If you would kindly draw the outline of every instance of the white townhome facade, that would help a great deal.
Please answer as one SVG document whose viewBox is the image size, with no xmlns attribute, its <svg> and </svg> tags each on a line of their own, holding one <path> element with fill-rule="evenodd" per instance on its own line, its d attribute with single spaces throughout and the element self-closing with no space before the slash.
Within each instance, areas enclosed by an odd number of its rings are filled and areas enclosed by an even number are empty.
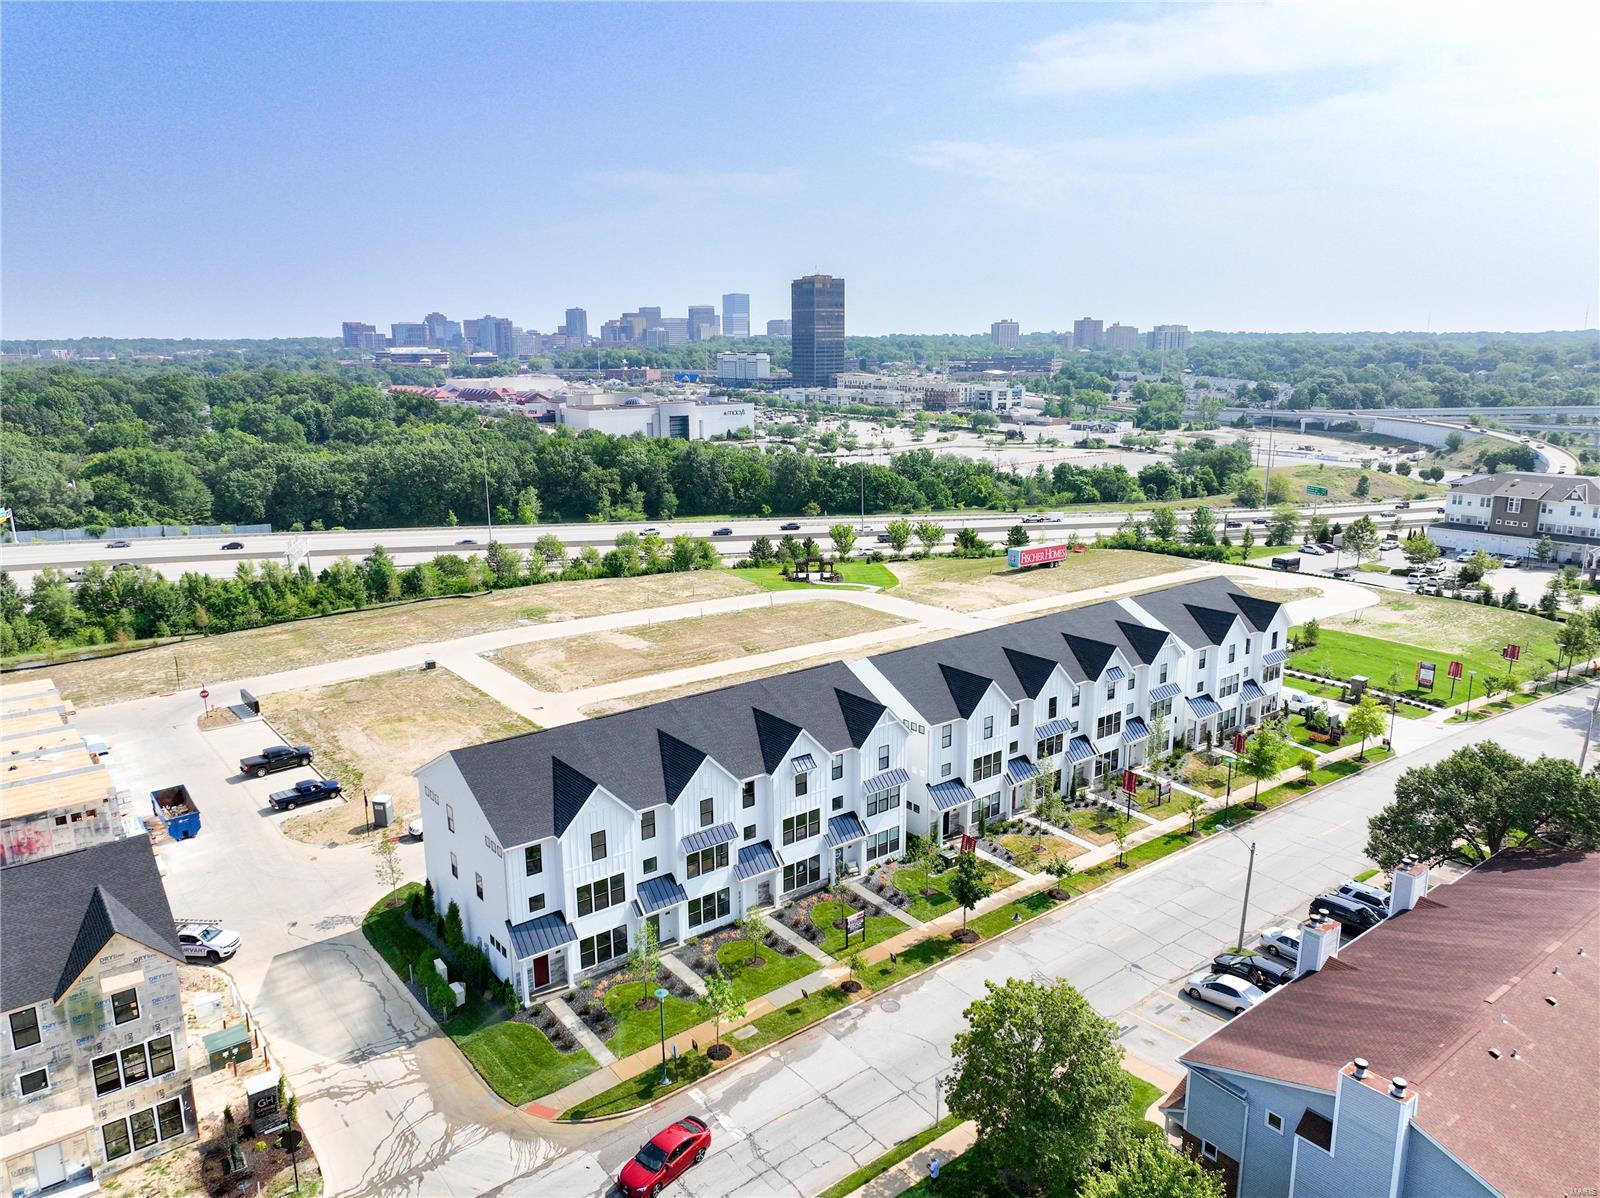
<svg viewBox="0 0 1600 1198">
<path fill-rule="evenodd" d="M 466 939 L 482 947 L 498 975 L 512 981 L 523 999 L 619 961 L 648 919 L 663 941 L 681 940 L 903 852 L 908 835 L 947 837 L 1031 803 L 1035 777 L 1048 770 L 1064 789 L 1146 761 L 1156 711 L 1165 718 L 1165 744 L 1211 742 L 1277 706 L 1289 621 L 1281 604 L 1252 598 L 1221 579 L 1080 608 L 844 664 L 836 663 L 441 755 L 420 769 L 427 873 L 440 909 L 459 906 Z"/>
</svg>

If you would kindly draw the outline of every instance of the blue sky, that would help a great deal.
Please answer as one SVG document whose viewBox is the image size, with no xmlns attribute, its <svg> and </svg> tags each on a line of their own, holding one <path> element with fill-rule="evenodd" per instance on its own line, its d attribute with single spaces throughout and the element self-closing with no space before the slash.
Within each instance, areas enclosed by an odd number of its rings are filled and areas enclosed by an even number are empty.
<svg viewBox="0 0 1600 1198">
<path fill-rule="evenodd" d="M 1543 8 L 1540 21 L 1510 21 L 1494 6 L 1020 5 L 10 5 L 4 14 L 1 309 L 6 337 L 334 335 L 340 321 L 494 314 L 548 332 L 572 303 L 599 320 L 645 303 L 673 312 L 748 290 L 755 324 L 788 314 L 788 280 L 814 269 L 846 276 L 851 332 L 974 331 L 1010 315 L 1029 329 L 1069 327 L 1074 316 L 1228 329 L 1570 329 L 1600 316 L 1600 151 L 1593 136 L 1600 86 L 1591 61 L 1600 5 Z"/>
</svg>

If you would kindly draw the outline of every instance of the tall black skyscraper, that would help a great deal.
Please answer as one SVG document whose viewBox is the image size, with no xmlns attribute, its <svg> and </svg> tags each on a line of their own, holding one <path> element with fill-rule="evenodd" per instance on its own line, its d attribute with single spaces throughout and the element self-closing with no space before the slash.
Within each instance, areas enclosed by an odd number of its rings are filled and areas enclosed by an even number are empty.
<svg viewBox="0 0 1600 1198">
<path fill-rule="evenodd" d="M 792 372 L 795 382 L 802 386 L 832 386 L 844 364 L 845 307 L 845 279 L 826 275 L 812 275 L 793 281 L 791 299 L 792 329 Z"/>
</svg>

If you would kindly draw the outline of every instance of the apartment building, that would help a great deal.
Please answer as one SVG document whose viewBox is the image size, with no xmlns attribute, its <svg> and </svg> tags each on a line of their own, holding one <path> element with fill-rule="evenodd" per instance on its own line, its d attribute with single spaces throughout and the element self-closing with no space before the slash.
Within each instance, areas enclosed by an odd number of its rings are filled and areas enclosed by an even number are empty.
<svg viewBox="0 0 1600 1198">
<path fill-rule="evenodd" d="M 1600 551 L 1600 480 L 1577 476 L 1513 472 L 1468 477 L 1453 483 L 1444 508 L 1443 520 L 1428 526 L 1428 536 L 1444 550 L 1484 549 L 1491 553 L 1531 557 L 1535 544 L 1543 535 L 1552 538 L 1555 561 L 1581 564 Z"/>
<path fill-rule="evenodd" d="M 19 1198 L 40 1194 L 93 1194 L 109 1174 L 194 1140 L 196 1127 L 187 1034 L 177 970 L 182 958 L 172 914 L 148 839 L 121 839 L 0 869 L 0 938 L 5 944 L 0 996 L 5 1022 L 0 1034 L 0 1157 L 7 1193 Z"/>
<path fill-rule="evenodd" d="M 1014 811 L 1033 799 L 1033 779 L 1048 769 L 1065 789 L 1145 761 L 1156 714 L 1166 721 L 1165 743 L 1211 741 L 1232 727 L 1253 724 L 1277 702 L 1289 626 L 1284 609 L 1215 580 L 1046 616 L 849 663 L 835 663 L 444 754 L 416 771 L 422 797 L 427 875 L 440 905 L 458 904 L 467 940 L 481 945 L 499 976 L 513 981 L 522 999 L 622 959 L 647 919 L 665 942 L 701 933 L 903 852 L 908 834 L 954 836 L 987 814 Z"/>
<path fill-rule="evenodd" d="M 1600 1186 L 1600 959 L 1600 854 L 1505 851 L 1455 881 L 1428 892 L 1426 867 L 1414 864 L 1396 871 L 1389 919 L 1340 948 L 1338 925 L 1313 917 L 1301 928 L 1300 976 L 1184 1053 L 1185 1079 L 1163 1105 L 1167 1124 L 1192 1154 L 1222 1174 L 1230 1198 L 1459 1198 L 1587 1193 Z"/>
</svg>

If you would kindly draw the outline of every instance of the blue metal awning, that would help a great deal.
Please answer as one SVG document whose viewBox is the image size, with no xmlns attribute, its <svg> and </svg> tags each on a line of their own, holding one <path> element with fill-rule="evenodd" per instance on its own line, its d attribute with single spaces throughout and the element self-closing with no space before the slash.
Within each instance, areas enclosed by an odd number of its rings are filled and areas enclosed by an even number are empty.
<svg viewBox="0 0 1600 1198">
<path fill-rule="evenodd" d="M 1090 759 L 1096 755 L 1094 747 L 1088 738 L 1081 736 L 1074 736 L 1067 746 L 1067 760 L 1070 765 L 1074 765 Z"/>
<path fill-rule="evenodd" d="M 803 754 L 792 759 L 790 764 L 796 772 L 807 772 L 816 768 L 816 764 L 814 758 L 808 754 Z"/>
<path fill-rule="evenodd" d="M 1131 717 L 1124 723 L 1122 737 L 1122 744 L 1132 744 L 1148 738 L 1149 732 L 1144 720 L 1139 717 Z"/>
<path fill-rule="evenodd" d="M 963 803 L 973 801 L 976 797 L 974 793 L 960 778 L 950 780 L 928 787 L 928 794 L 936 809 L 942 812 Z"/>
<path fill-rule="evenodd" d="M 828 824 L 827 843 L 829 847 L 838 847 L 865 838 L 868 832 L 855 813 L 847 812 L 837 816 L 830 817 Z"/>
<path fill-rule="evenodd" d="M 1073 722 L 1069 719 L 1056 719 L 1036 728 L 1034 736 L 1038 739 L 1047 739 L 1059 735 L 1065 735 L 1073 729 Z"/>
<path fill-rule="evenodd" d="M 695 852 L 714 847 L 734 839 L 738 835 L 735 827 L 731 822 L 721 824 L 695 832 L 683 838 L 680 842 L 680 849 L 685 853 Z"/>
<path fill-rule="evenodd" d="M 1175 697 L 1181 693 L 1181 686 L 1174 683 L 1167 683 L 1154 688 L 1149 695 L 1149 701 L 1154 702 L 1161 702 Z"/>
<path fill-rule="evenodd" d="M 778 870 L 780 863 L 769 841 L 762 841 L 739 848 L 736 874 L 741 881 Z"/>
<path fill-rule="evenodd" d="M 563 912 L 557 911 L 514 925 L 507 921 L 507 929 L 515 955 L 519 958 L 536 956 L 576 940 L 576 930 L 565 920 Z"/>
<path fill-rule="evenodd" d="M 1186 700 L 1194 716 L 1198 719 L 1204 719 L 1219 713 L 1221 709 L 1219 704 L 1211 696 L 1203 694 L 1195 696 L 1187 696 Z"/>
<path fill-rule="evenodd" d="M 862 785 L 862 792 L 869 795 L 880 793 L 898 786 L 906 786 L 909 782 L 909 773 L 903 769 L 893 769 L 866 780 Z"/>
<path fill-rule="evenodd" d="M 1262 700 L 1266 697 L 1264 692 L 1254 680 L 1246 679 L 1242 685 L 1242 693 L 1244 701 L 1249 702 Z"/>
<path fill-rule="evenodd" d="M 1281 664 L 1287 660 L 1290 655 L 1289 651 L 1285 649 L 1278 649 L 1267 652 L 1264 656 L 1263 660 L 1266 665 L 1276 665 Z"/>
<path fill-rule="evenodd" d="M 686 892 L 671 873 L 641 882 L 637 888 L 637 896 L 633 904 L 640 915 L 647 915 L 673 905 L 687 901 Z"/>
<path fill-rule="evenodd" d="M 1011 758 L 1006 767 L 1006 774 L 1010 783 L 1014 785 L 1024 782 L 1037 776 L 1039 772 L 1038 767 L 1026 757 Z"/>
<path fill-rule="evenodd" d="M 1120 666 L 1111 665 L 1104 671 L 1103 678 L 1104 681 L 1113 683 L 1121 681 L 1125 677 L 1125 673 Z"/>
</svg>

